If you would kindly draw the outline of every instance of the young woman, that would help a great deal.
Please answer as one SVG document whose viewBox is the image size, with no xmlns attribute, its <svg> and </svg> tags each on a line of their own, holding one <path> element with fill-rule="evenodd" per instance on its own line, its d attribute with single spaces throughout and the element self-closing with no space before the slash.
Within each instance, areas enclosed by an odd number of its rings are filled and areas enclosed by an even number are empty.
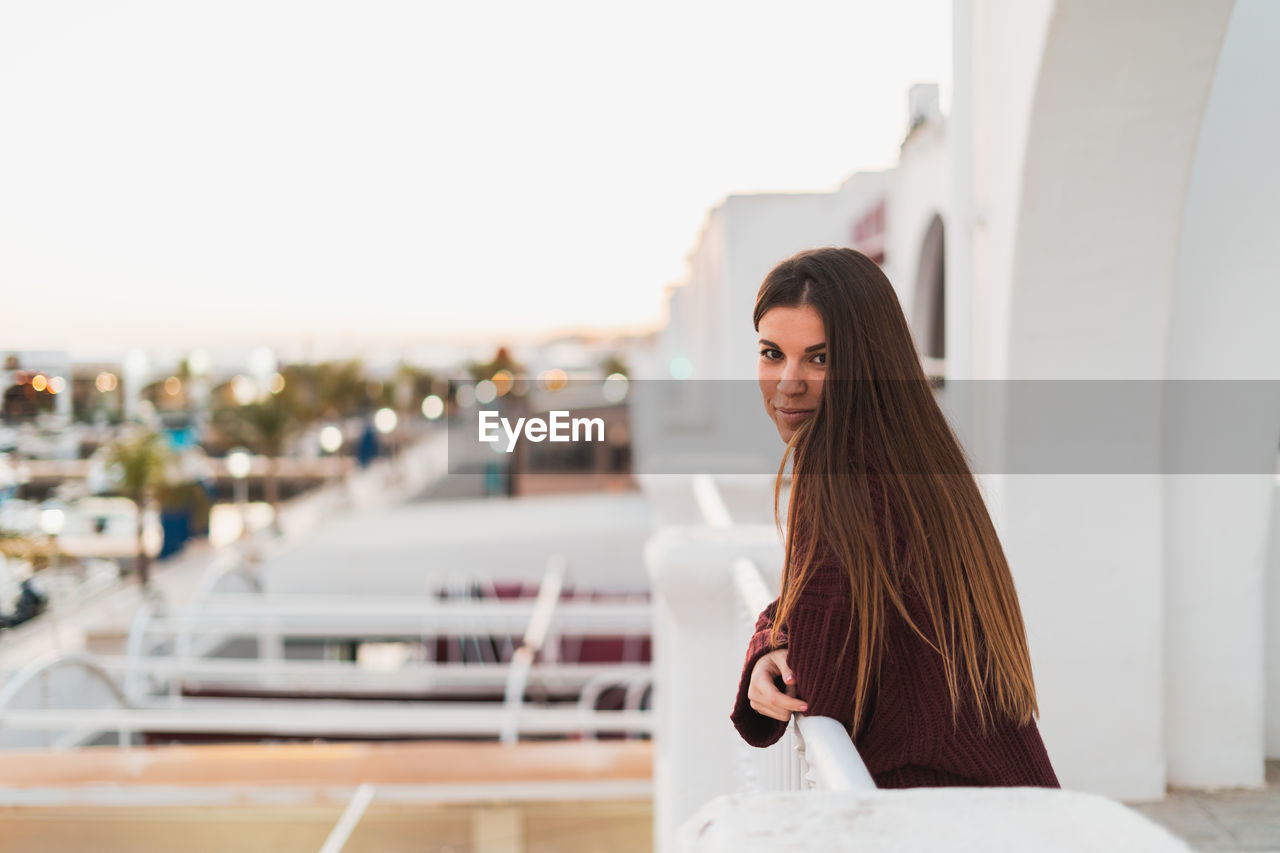
<svg viewBox="0 0 1280 853">
<path fill-rule="evenodd" d="M 856 250 L 827 248 L 803 252 L 774 267 L 761 286 L 753 315 L 759 338 L 758 378 L 766 411 L 787 446 L 775 485 L 775 516 L 788 453 L 793 464 L 781 595 L 760 615 L 747 654 L 731 719 L 741 736 L 752 746 L 769 746 L 782 736 L 792 712 L 832 717 L 845 725 L 878 787 L 957 786 L 1060 786 L 1035 723 L 1038 710 L 1024 626 L 1008 564 L 963 451 L 933 397 L 894 290 L 878 266 Z"/>
</svg>

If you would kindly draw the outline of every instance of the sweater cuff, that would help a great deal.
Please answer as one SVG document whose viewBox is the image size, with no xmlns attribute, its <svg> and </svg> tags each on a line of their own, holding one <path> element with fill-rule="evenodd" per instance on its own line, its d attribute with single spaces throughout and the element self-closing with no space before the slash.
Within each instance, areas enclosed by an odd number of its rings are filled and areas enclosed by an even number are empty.
<svg viewBox="0 0 1280 853">
<path fill-rule="evenodd" d="M 778 741 L 786 731 L 789 721 L 780 721 L 760 713 L 753 709 L 747 696 L 752 672 L 759 659 L 770 652 L 786 646 L 785 634 L 781 638 L 778 646 L 769 646 L 769 629 L 755 632 L 751 640 L 743 670 L 741 674 L 736 700 L 730 719 L 744 741 L 754 747 L 767 747 Z"/>
</svg>

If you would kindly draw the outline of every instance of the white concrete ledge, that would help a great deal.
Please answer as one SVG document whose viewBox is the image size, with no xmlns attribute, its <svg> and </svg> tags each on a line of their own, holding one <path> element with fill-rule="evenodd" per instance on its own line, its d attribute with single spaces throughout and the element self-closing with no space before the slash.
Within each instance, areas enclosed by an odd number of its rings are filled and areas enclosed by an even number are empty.
<svg viewBox="0 0 1280 853">
<path fill-rule="evenodd" d="M 821 791 L 725 795 L 711 800 L 679 828 L 675 849 L 684 853 L 729 853 L 856 850 L 860 853 L 899 853 L 903 851 L 971 851 L 975 853 L 1058 853 L 1109 850 L 1143 853 L 1190 850 L 1185 843 L 1158 825 L 1116 801 L 1095 794 L 1044 788 L 959 788 L 951 787 L 832 792 Z"/>
</svg>

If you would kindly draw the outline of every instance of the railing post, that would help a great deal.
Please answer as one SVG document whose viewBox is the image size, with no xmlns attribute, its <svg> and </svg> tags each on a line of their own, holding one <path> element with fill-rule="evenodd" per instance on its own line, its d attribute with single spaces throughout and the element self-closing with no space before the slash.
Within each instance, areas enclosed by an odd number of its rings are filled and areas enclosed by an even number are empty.
<svg viewBox="0 0 1280 853">
<path fill-rule="evenodd" d="M 563 555 L 557 554 L 550 558 L 540 586 L 535 605 L 520 648 L 515 652 L 510 663 L 504 702 L 508 715 L 500 736 L 500 742 L 508 744 L 515 743 L 518 738 L 520 710 L 523 706 L 525 689 L 534 658 L 543 648 L 550 633 L 555 610 L 559 601 L 567 568 L 567 562 Z"/>
<path fill-rule="evenodd" d="M 732 567 L 736 558 L 746 557 L 764 565 L 780 565 L 784 555 L 775 526 L 766 524 L 717 529 L 677 526 L 660 529 L 646 544 L 645 559 L 653 590 L 654 694 L 654 790 L 655 848 L 661 853 L 671 850 L 676 828 L 708 800 L 736 789 L 736 743 L 740 740 L 729 719 L 746 649 L 740 640 Z"/>
</svg>

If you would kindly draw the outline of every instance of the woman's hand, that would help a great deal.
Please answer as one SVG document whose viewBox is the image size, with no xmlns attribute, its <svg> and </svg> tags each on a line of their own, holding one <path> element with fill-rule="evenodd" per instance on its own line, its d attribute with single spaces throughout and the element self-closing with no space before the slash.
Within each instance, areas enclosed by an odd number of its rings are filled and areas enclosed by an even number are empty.
<svg viewBox="0 0 1280 853">
<path fill-rule="evenodd" d="M 751 707 L 760 714 L 782 721 L 789 721 L 792 712 L 806 712 L 808 705 L 795 696 L 794 675 L 787 666 L 786 659 L 787 650 L 783 648 L 772 651 L 758 659 L 752 671 L 747 694 Z M 779 692 L 773 679 L 780 675 L 787 686 L 787 693 Z"/>
</svg>

